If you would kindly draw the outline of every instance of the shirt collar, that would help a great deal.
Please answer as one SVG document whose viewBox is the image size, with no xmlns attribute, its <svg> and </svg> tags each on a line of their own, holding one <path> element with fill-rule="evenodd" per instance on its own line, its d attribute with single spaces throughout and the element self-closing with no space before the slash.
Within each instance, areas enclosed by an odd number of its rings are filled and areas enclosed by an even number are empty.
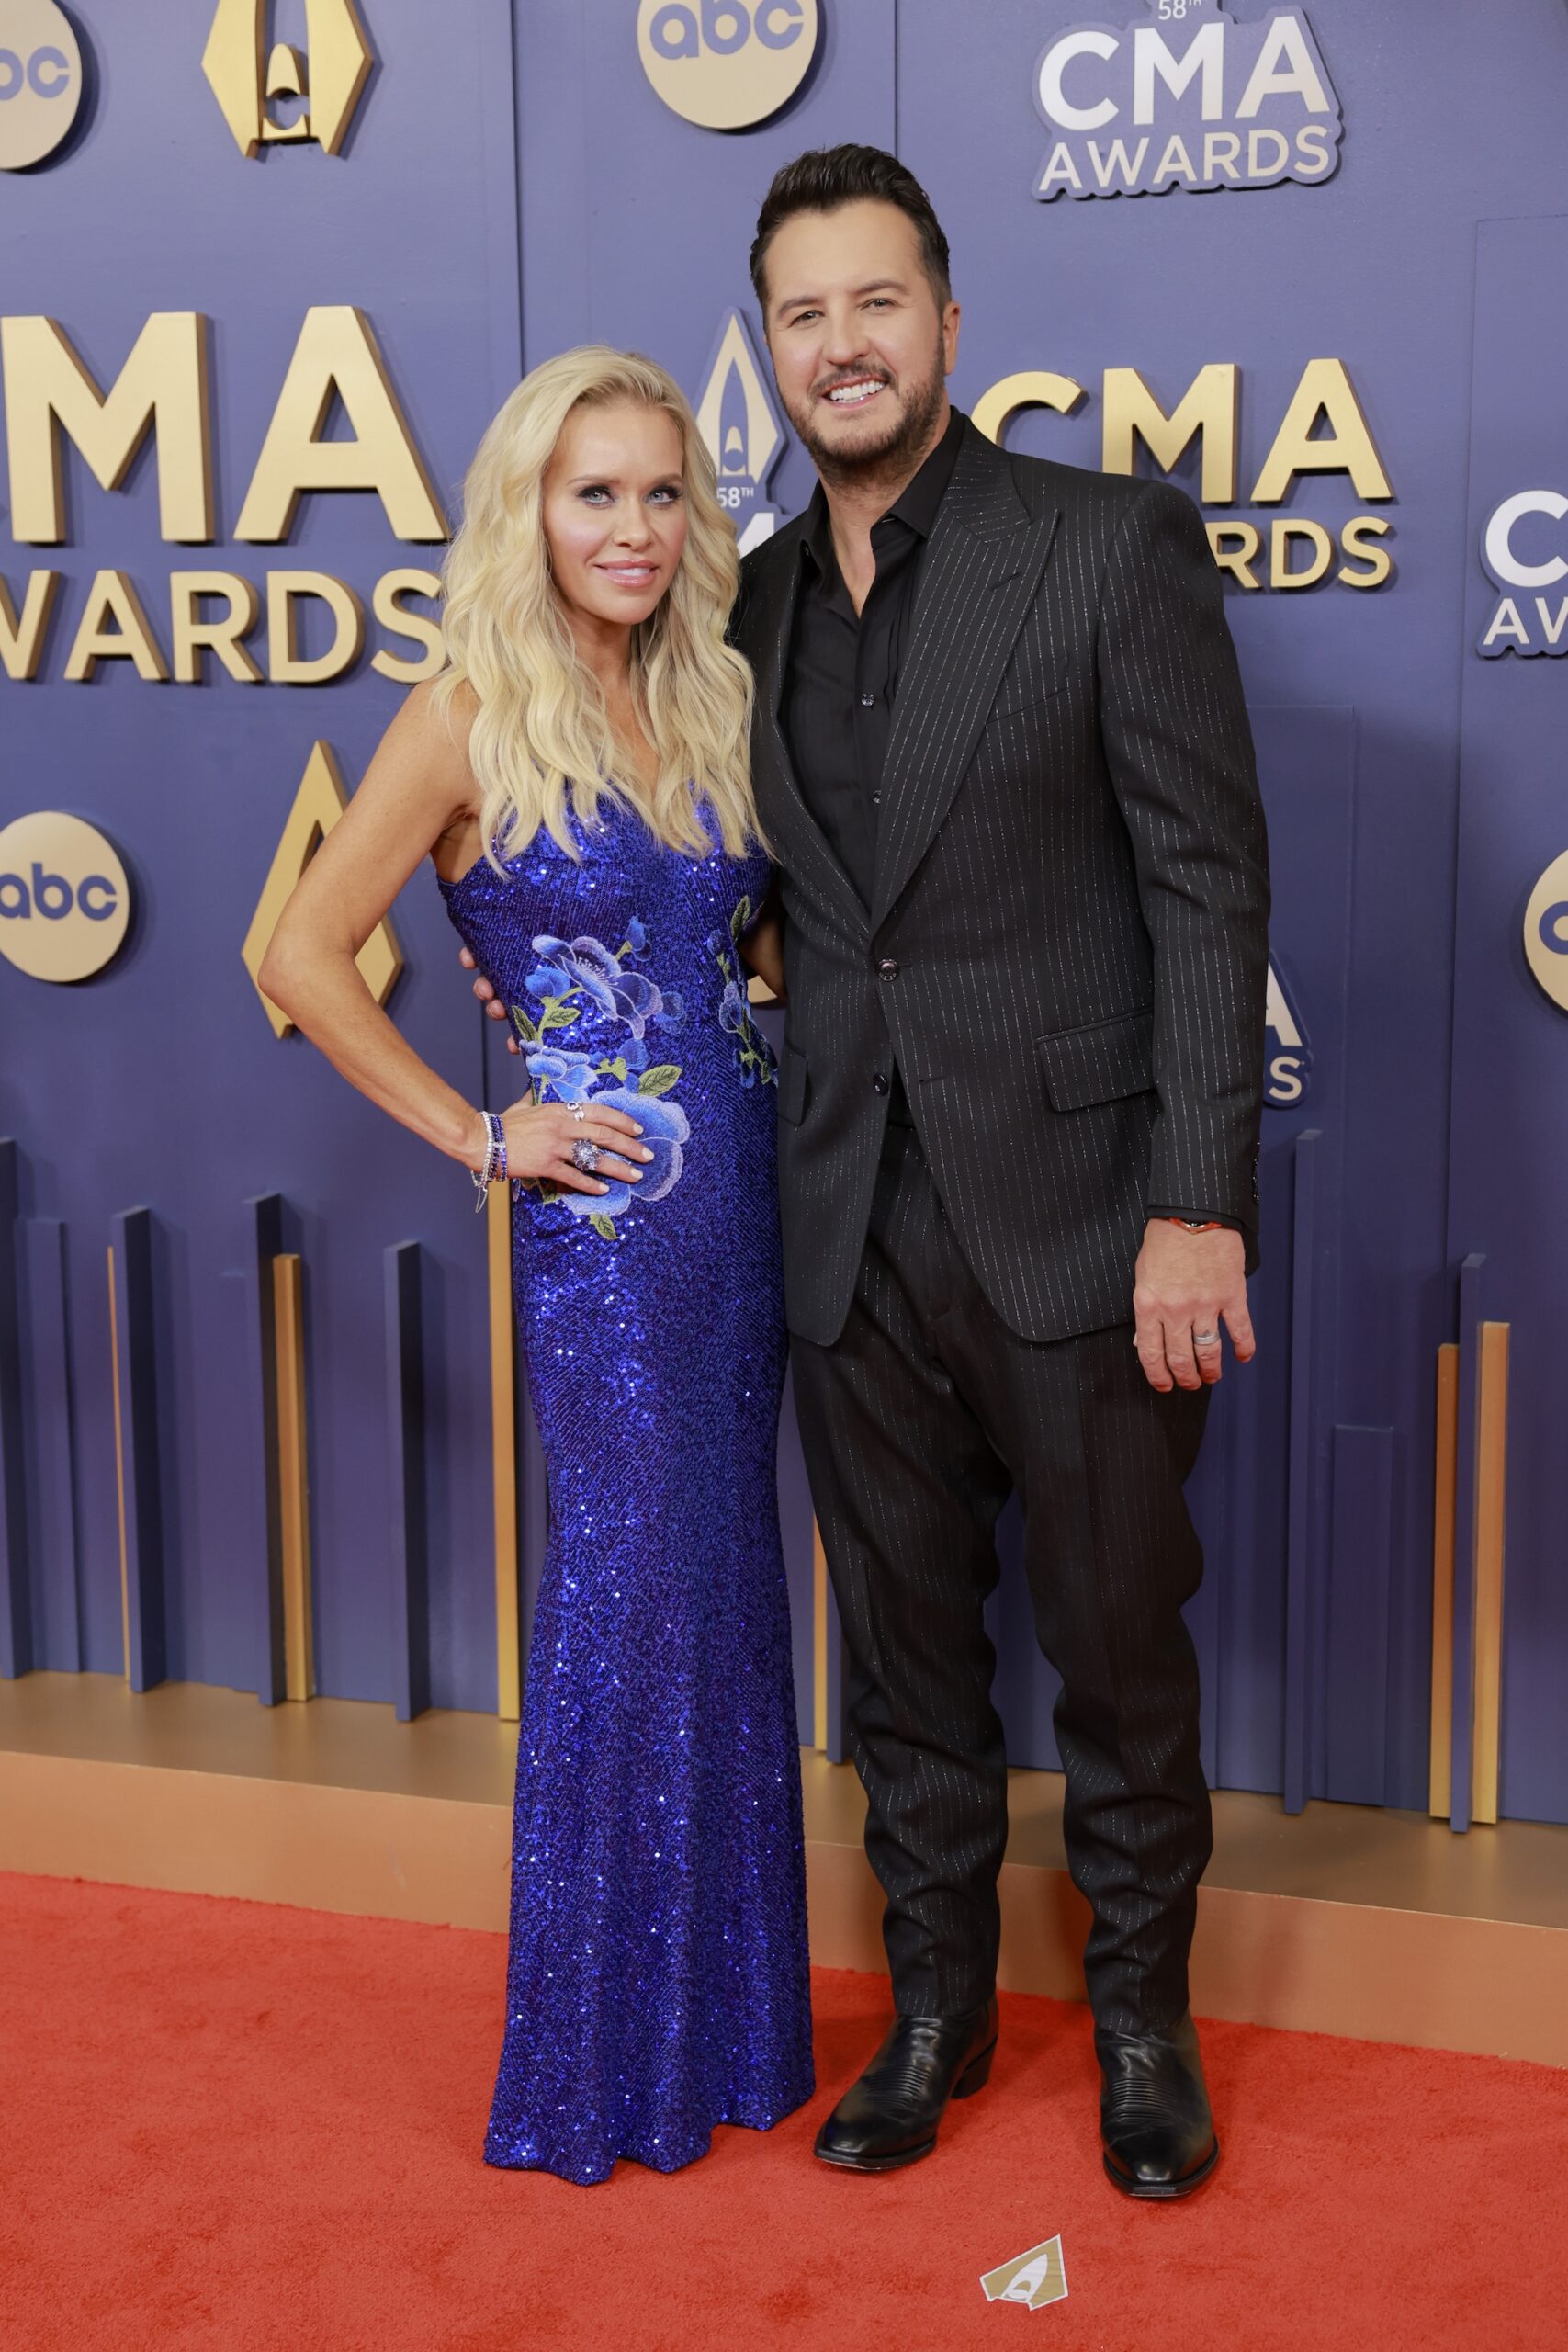
<svg viewBox="0 0 1568 2352">
<path fill-rule="evenodd" d="M 895 518 L 923 539 L 929 538 L 955 467 L 959 449 L 969 418 L 953 407 L 942 436 L 878 524 Z M 807 511 L 807 526 L 801 541 L 802 552 L 810 558 L 822 579 L 830 580 L 839 569 L 832 541 L 830 514 L 821 482 L 818 483 Z"/>
</svg>

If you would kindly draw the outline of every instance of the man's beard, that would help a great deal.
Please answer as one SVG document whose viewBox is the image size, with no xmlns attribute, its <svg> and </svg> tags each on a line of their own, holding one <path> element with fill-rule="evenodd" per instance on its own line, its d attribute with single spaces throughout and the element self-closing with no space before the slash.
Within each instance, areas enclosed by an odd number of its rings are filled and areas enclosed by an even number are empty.
<svg viewBox="0 0 1568 2352">
<path fill-rule="evenodd" d="M 828 446 L 814 429 L 815 396 L 805 416 L 791 413 L 790 419 L 824 481 L 832 488 L 870 487 L 882 479 L 901 487 L 928 445 L 941 411 L 945 390 L 942 346 L 938 341 L 928 378 L 907 390 L 905 406 L 885 430 L 849 450 Z"/>
</svg>

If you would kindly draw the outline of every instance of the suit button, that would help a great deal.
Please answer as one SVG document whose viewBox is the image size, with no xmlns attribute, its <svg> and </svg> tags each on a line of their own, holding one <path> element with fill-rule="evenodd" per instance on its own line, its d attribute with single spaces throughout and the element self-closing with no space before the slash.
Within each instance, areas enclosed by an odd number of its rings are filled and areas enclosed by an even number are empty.
<svg viewBox="0 0 1568 2352">
<path fill-rule="evenodd" d="M 891 957 L 886 957 L 879 960 L 876 968 L 878 977 L 886 979 L 896 978 L 899 972 L 898 963 Z"/>
<path fill-rule="evenodd" d="M 885 1073 L 878 1071 L 874 1074 L 872 1082 L 874 1091 L 879 1095 L 886 1095 L 889 1091 L 889 1080 Z"/>
</svg>

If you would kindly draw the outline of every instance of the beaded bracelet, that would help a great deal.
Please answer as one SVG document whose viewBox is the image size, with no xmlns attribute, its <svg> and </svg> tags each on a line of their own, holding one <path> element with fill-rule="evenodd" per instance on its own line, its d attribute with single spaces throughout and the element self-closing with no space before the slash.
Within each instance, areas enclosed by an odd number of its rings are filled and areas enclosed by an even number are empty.
<svg viewBox="0 0 1568 2352">
<path fill-rule="evenodd" d="M 482 1170 L 470 1171 L 477 1193 L 476 1214 L 486 1206 L 491 1183 L 505 1181 L 507 1174 L 507 1152 L 503 1127 L 500 1116 L 488 1112 L 480 1112 L 486 1134 L 486 1153 Z"/>
</svg>

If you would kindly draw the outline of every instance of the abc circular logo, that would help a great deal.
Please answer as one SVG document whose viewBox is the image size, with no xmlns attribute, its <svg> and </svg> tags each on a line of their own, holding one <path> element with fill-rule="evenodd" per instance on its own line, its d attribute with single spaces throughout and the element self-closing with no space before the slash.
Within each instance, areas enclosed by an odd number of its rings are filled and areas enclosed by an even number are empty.
<svg viewBox="0 0 1568 2352">
<path fill-rule="evenodd" d="M 820 27 L 818 0 L 640 0 L 637 27 L 638 50 L 646 74 L 660 100 L 685 119 L 717 130 L 755 126 L 779 110 L 801 85 L 817 51 Z"/>
<path fill-rule="evenodd" d="M 1551 864 L 1535 887 L 1527 908 L 1524 929 L 1524 946 L 1530 969 L 1545 993 L 1559 1006 L 1568 1012 L 1568 854 L 1567 851 Z"/>
<path fill-rule="evenodd" d="M 130 913 L 130 888 L 125 868 L 112 845 L 94 826 L 74 816 L 59 812 L 39 812 L 20 817 L 0 830 L 0 956 L 34 978 L 51 982 L 73 982 L 90 977 L 108 965 L 125 938 Z"/>
<path fill-rule="evenodd" d="M 63 142 L 76 119 L 83 94 L 83 61 L 76 34 L 56 0 L 10 0 L 0 11 L 0 169 L 19 170 L 40 162 Z"/>
</svg>

